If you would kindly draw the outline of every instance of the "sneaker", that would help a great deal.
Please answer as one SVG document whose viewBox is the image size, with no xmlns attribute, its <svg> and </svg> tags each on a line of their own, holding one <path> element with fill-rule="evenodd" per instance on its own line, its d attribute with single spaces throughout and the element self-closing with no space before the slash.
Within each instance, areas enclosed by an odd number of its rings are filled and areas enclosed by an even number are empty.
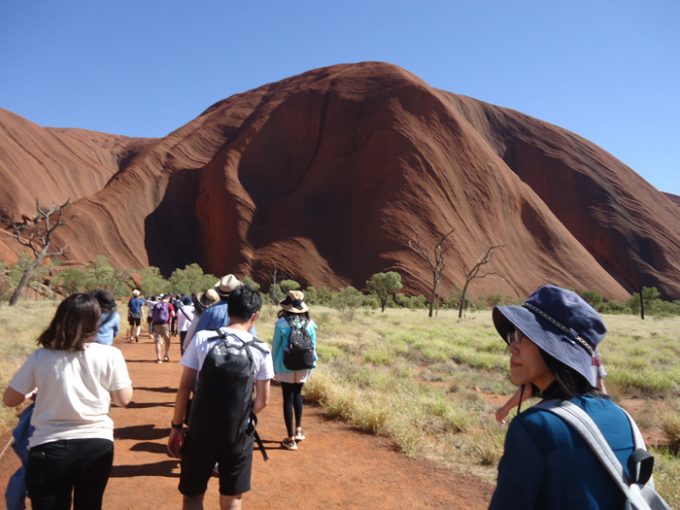
<svg viewBox="0 0 680 510">
<path fill-rule="evenodd" d="M 158 364 L 160 364 L 164 362 L 160 359 L 157 359 L 156 362 Z"/>
<path fill-rule="evenodd" d="M 135 342 L 138 343 L 139 341 L 139 337 L 135 337 Z"/>
<path fill-rule="evenodd" d="M 305 438 L 304 432 L 303 432 L 302 428 L 298 428 L 295 437 L 294 435 L 294 440 L 297 442 L 303 441 Z"/>
<path fill-rule="evenodd" d="M 169 356 L 164 356 L 163 359 L 163 361 L 168 362 L 170 361 Z"/>
<path fill-rule="evenodd" d="M 293 451 L 298 449 L 297 445 L 294 439 L 285 438 L 281 443 L 282 447 L 285 449 Z"/>
</svg>

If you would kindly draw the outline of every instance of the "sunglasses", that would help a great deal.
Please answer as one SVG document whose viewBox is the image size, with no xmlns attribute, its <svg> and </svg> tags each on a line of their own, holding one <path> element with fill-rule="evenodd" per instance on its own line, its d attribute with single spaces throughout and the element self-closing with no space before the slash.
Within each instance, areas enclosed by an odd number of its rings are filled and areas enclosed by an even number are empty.
<svg viewBox="0 0 680 510">
<path fill-rule="evenodd" d="M 507 333 L 506 339 L 508 346 L 515 345 L 519 344 L 522 340 L 524 337 L 523 333 L 520 331 L 515 329 Z"/>
</svg>

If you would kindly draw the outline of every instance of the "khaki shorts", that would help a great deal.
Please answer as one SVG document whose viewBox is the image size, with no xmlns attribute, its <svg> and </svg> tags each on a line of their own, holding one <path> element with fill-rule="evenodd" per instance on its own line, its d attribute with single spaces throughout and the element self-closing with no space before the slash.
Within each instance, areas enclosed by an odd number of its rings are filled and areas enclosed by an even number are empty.
<svg viewBox="0 0 680 510">
<path fill-rule="evenodd" d="M 156 343 L 162 343 L 165 339 L 165 341 L 170 342 L 169 326 L 168 324 L 154 324 L 153 329 L 154 339 Z"/>
</svg>

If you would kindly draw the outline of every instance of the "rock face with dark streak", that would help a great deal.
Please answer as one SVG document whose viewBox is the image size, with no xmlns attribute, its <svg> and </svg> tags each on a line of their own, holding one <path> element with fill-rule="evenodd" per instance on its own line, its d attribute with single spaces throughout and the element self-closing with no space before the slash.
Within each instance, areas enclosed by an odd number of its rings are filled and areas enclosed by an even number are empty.
<svg viewBox="0 0 680 510">
<path fill-rule="evenodd" d="M 407 245 L 414 231 L 429 254 L 441 235 L 454 227 L 442 281 L 443 296 L 462 286 L 464 272 L 492 245 L 502 245 L 487 268 L 493 274 L 472 283 L 472 295 L 495 293 L 523 297 L 545 281 L 622 299 L 642 285 L 658 287 L 665 297 L 680 298 L 680 208 L 672 196 L 661 193 L 605 151 L 571 132 L 513 111 L 432 88 L 403 69 L 384 63 L 365 63 L 322 68 L 233 96 L 214 105 L 194 120 L 162 139 L 134 139 L 79 130 L 41 128 L 0 110 L 0 169 L 4 183 L 8 174 L 28 176 L 12 180 L 1 197 L 9 215 L 30 214 L 34 197 L 26 179 L 39 184 L 41 202 L 77 198 L 68 214 L 75 217 L 62 233 L 70 261 L 87 261 L 102 253 L 118 266 L 132 268 L 153 264 L 167 272 L 195 261 L 214 274 L 249 273 L 258 281 L 268 282 L 273 271 L 306 284 L 338 288 L 351 284 L 360 288 L 374 272 L 399 270 L 408 291 L 427 294 L 432 274 Z"/>
</svg>

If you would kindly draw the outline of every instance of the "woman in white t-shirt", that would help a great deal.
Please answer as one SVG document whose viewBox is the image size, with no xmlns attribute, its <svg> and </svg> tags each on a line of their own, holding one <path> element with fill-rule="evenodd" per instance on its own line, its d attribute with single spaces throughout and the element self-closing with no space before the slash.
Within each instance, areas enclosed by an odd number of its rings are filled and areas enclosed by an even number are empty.
<svg viewBox="0 0 680 510">
<path fill-rule="evenodd" d="M 3 395 L 3 404 L 12 407 L 20 405 L 31 392 L 39 390 L 31 422 L 35 429 L 29 441 L 29 459 L 27 467 L 26 483 L 33 509 L 69 509 L 73 497 L 74 509 L 100 509 L 104 491 L 113 462 L 113 423 L 108 414 L 111 401 L 117 406 L 126 406 L 132 398 L 132 386 L 122 354 L 117 348 L 93 342 L 97 333 L 100 309 L 96 299 L 86 294 L 78 293 L 68 297 L 60 304 L 50 325 L 36 340 L 40 348 L 33 352 L 13 377 Z"/>
</svg>

